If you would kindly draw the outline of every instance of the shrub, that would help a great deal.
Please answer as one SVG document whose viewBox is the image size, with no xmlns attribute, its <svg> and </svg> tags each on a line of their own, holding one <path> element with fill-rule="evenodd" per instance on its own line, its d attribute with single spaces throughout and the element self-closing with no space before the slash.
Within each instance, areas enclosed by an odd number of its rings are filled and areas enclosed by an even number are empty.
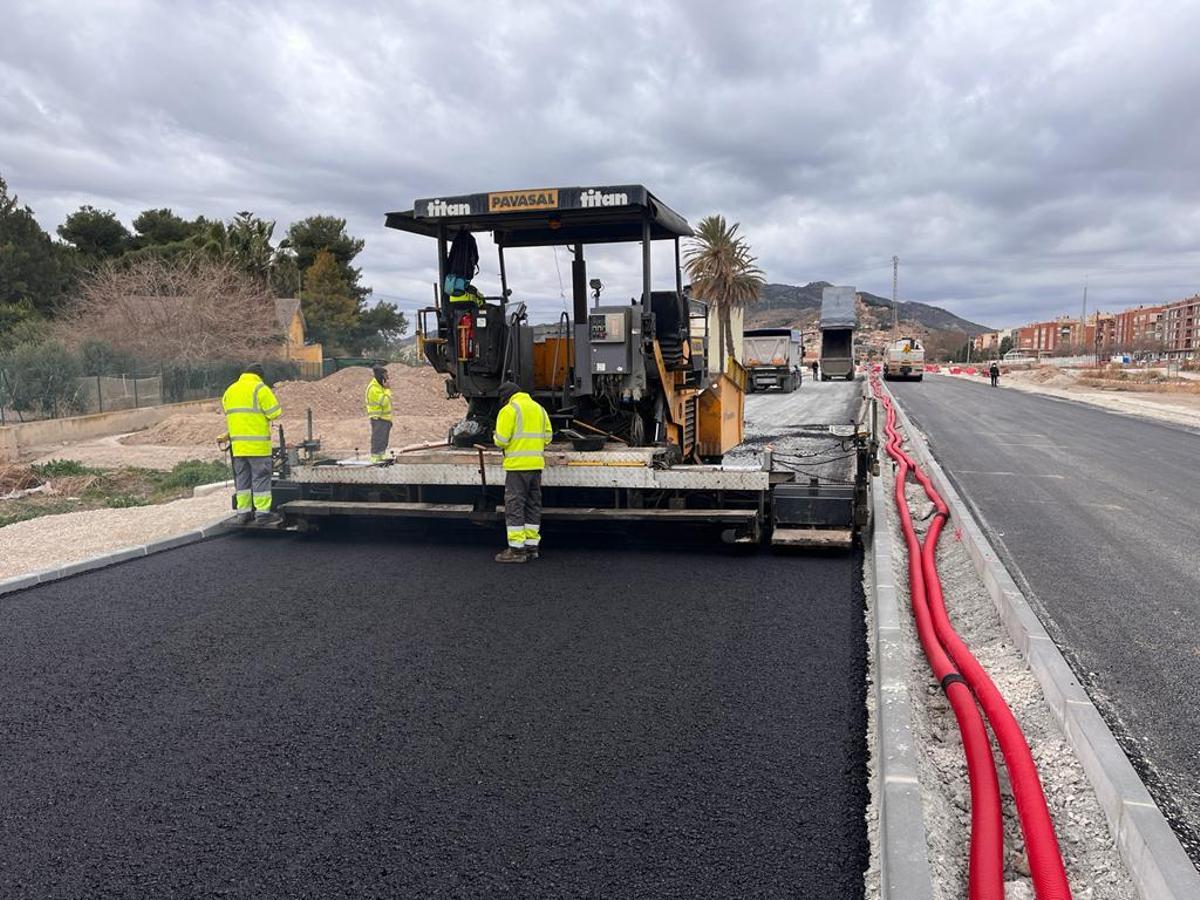
<svg viewBox="0 0 1200 900">
<path fill-rule="evenodd" d="M 99 340 L 86 340 L 79 346 L 83 375 L 90 376 L 119 375 L 125 373 L 134 373 L 137 367 L 136 361 L 131 354 L 117 350 L 107 343 Z"/>
<path fill-rule="evenodd" d="M 49 462 L 31 467 L 38 476 L 43 481 L 55 478 L 85 475 L 92 474 L 91 470 L 74 460 L 60 459 L 54 459 Z"/>
<path fill-rule="evenodd" d="M 117 494 L 107 498 L 106 505 L 110 508 L 124 508 L 137 507 L 149 505 L 149 501 L 145 498 L 130 494 Z"/>
<path fill-rule="evenodd" d="M 0 382 L 0 401 L 20 412 L 33 411 L 49 416 L 63 415 L 83 411 L 83 403 L 78 383 L 81 372 L 78 360 L 58 341 L 48 340 L 38 343 L 23 343 L 0 356 L 0 373 L 4 374 Z"/>
<path fill-rule="evenodd" d="M 175 465 L 171 471 L 164 476 L 160 484 L 163 490 L 193 488 L 200 485 L 227 480 L 230 476 L 228 468 L 225 463 L 199 460 L 186 460 Z"/>
</svg>

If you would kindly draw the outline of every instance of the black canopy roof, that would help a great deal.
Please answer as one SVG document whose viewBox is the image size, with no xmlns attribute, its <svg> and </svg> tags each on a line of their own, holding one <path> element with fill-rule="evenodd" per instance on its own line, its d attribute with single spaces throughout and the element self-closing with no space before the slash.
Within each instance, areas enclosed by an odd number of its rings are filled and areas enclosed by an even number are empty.
<svg viewBox="0 0 1200 900">
<path fill-rule="evenodd" d="M 441 227 L 449 236 L 462 227 L 473 232 L 492 231 L 499 245 L 511 247 L 639 241 L 643 238 L 643 222 L 649 222 L 651 238 L 656 240 L 690 236 L 694 233 L 684 218 L 668 207 L 641 185 L 618 185 L 594 187 L 569 187 L 493 192 L 416 200 L 412 210 L 388 213 L 385 222 L 387 227 L 418 234 L 437 236 Z"/>
</svg>

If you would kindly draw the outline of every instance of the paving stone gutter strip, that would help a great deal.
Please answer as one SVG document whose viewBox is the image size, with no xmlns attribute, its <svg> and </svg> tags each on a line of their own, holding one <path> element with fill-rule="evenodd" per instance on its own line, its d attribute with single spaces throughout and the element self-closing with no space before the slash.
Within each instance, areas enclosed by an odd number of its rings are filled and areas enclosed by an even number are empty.
<svg viewBox="0 0 1200 900">
<path fill-rule="evenodd" d="M 901 612 L 894 584 L 892 555 L 894 550 L 887 517 L 887 504 L 882 479 L 872 478 L 872 516 L 869 551 L 872 578 L 870 583 L 874 613 L 871 618 L 875 667 L 873 688 L 876 706 L 878 768 L 875 789 L 878 814 L 878 847 L 880 878 L 880 896 L 885 900 L 926 900 L 933 897 L 933 891 L 914 741 L 911 729 L 911 711 L 908 693 L 908 667 L 900 625 Z"/>
<path fill-rule="evenodd" d="M 961 530 L 962 540 L 1012 639 L 1024 654 L 1069 744 L 1074 750 L 1102 806 L 1122 858 L 1141 897 L 1147 900 L 1189 900 L 1200 897 L 1200 876 L 1093 703 L 987 539 L 986 535 L 892 392 L 896 413 L 911 449 L 951 509 L 951 524 Z"/>
<path fill-rule="evenodd" d="M 153 541 L 146 544 L 124 548 L 66 565 L 17 576 L 0 581 L 0 595 L 5 594 L 127 561 L 211 538 L 225 532 L 229 515 L 225 515 L 203 527 Z"/>
</svg>

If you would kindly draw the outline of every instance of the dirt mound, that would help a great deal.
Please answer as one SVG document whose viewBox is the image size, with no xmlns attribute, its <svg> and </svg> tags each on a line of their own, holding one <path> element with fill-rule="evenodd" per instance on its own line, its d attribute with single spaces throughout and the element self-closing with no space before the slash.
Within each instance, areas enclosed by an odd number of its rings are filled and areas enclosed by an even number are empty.
<svg viewBox="0 0 1200 900">
<path fill-rule="evenodd" d="M 355 367 L 342 370 L 320 381 L 291 381 L 278 383 L 274 390 L 285 413 L 280 420 L 289 443 L 303 439 L 306 433 L 306 409 L 312 409 L 315 435 L 322 440 L 324 450 L 341 454 L 368 447 L 369 432 L 364 409 L 365 390 L 372 377 L 370 369 Z M 390 385 L 393 392 L 394 422 L 391 443 L 393 447 L 409 443 L 444 438 L 450 425 L 459 420 L 465 412 L 464 401 L 446 399 L 443 378 L 431 369 L 395 364 L 388 367 Z M 121 439 L 123 444 L 182 446 L 211 446 L 226 429 L 223 414 L 213 413 L 177 414 L 145 430 Z"/>
<path fill-rule="evenodd" d="M 303 416 L 305 409 L 312 408 L 315 419 L 336 418 L 356 418 L 364 416 L 364 396 L 366 387 L 372 377 L 371 371 L 364 367 L 353 367 L 339 371 L 320 381 L 295 381 L 278 383 L 275 392 L 287 415 Z M 440 416 L 451 415 L 460 419 L 465 408 L 461 400 L 448 400 L 445 395 L 444 377 L 427 367 L 412 367 L 401 364 L 388 365 L 390 386 L 393 392 L 393 405 L 397 413 L 414 416 Z"/>
</svg>

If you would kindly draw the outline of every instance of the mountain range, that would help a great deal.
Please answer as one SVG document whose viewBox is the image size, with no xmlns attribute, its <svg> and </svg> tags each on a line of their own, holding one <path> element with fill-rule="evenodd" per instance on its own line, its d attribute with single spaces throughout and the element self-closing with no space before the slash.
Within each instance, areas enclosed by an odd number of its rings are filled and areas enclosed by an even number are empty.
<svg viewBox="0 0 1200 900">
<path fill-rule="evenodd" d="M 749 324 L 762 327 L 791 325 L 813 317 L 820 309 L 822 289 L 832 283 L 825 281 L 815 281 L 802 286 L 773 283 L 764 284 L 759 300 L 749 311 Z M 965 319 L 937 306 L 913 301 L 900 301 L 898 305 L 900 322 L 916 322 L 930 330 L 942 331 L 951 330 L 973 336 L 994 330 L 987 326 Z M 878 318 L 891 317 L 892 300 L 860 290 L 859 294 L 865 307 L 874 307 Z"/>
</svg>

